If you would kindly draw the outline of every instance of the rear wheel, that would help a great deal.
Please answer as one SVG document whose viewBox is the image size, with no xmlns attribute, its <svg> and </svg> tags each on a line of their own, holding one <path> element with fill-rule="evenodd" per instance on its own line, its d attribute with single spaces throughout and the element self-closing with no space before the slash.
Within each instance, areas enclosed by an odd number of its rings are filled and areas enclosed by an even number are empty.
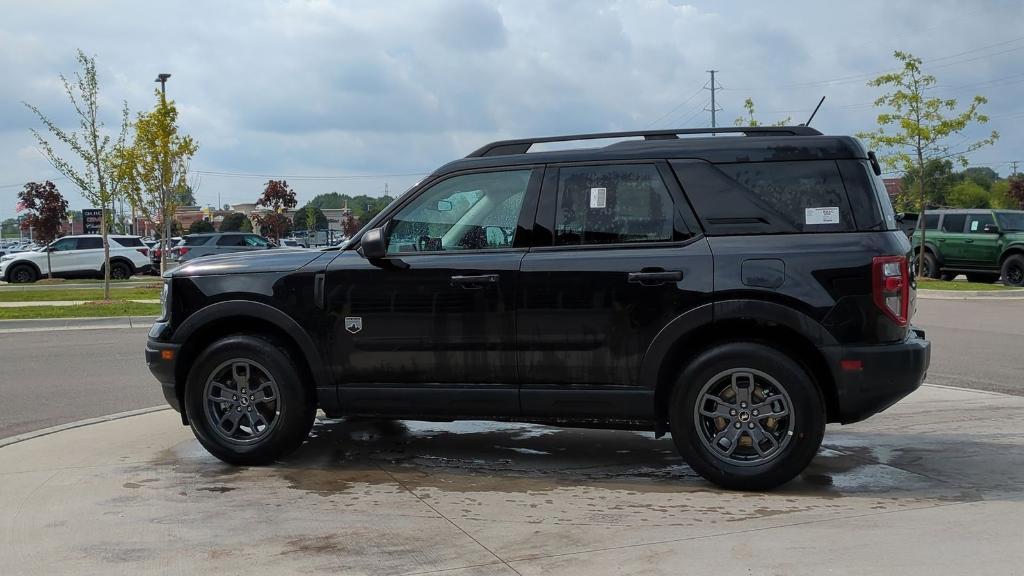
<svg viewBox="0 0 1024 576">
<path fill-rule="evenodd" d="M 1000 274 L 992 274 L 976 273 L 974 274 L 966 274 L 966 277 L 969 282 L 984 283 L 994 283 L 1000 278 Z"/>
<path fill-rule="evenodd" d="M 131 278 L 131 270 L 128 264 L 120 261 L 111 263 L 111 279 L 120 280 L 125 280 Z"/>
<path fill-rule="evenodd" d="M 189 374 L 185 394 L 185 406 L 194 434 L 202 445 L 215 457 L 232 464 L 255 465 L 269 463 L 297 448 L 307 436 L 313 424 L 315 415 L 315 399 L 312 392 L 304 383 L 297 365 L 285 349 L 266 338 L 254 335 L 232 335 L 219 340 L 208 346 L 196 360 Z"/>
<path fill-rule="evenodd" d="M 803 471 L 815 455 L 823 438 L 825 423 L 824 403 L 820 392 L 805 369 L 781 351 L 759 343 L 743 342 L 717 346 L 702 353 L 684 370 L 674 389 L 669 412 L 670 426 L 675 444 L 687 463 L 706 479 L 725 488 L 745 490 L 770 489 L 788 481 Z"/>
<path fill-rule="evenodd" d="M 23 264 L 15 267 L 9 272 L 9 278 L 12 283 L 31 283 L 38 280 L 38 275 L 35 269 L 31 265 Z"/>
<path fill-rule="evenodd" d="M 1024 286 L 1024 255 L 1016 254 L 1009 257 L 1004 261 L 1001 269 L 1004 283 L 1011 286 L 1020 287 Z"/>
</svg>

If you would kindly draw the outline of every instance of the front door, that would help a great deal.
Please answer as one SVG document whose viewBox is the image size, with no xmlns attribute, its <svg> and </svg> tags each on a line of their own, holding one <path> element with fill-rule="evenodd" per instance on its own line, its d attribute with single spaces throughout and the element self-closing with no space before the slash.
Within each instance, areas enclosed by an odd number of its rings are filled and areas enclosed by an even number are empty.
<svg viewBox="0 0 1024 576">
<path fill-rule="evenodd" d="M 74 269 L 76 264 L 75 259 L 77 243 L 77 238 L 61 238 L 51 243 L 47 248 L 50 252 L 48 260 L 54 274 L 60 274 Z M 46 265 L 46 261 L 40 261 L 41 267 Z"/>
<path fill-rule="evenodd" d="M 519 266 L 527 250 L 516 243 L 522 233 L 520 217 L 529 196 L 535 206 L 541 170 L 526 168 L 452 175 L 428 186 L 400 206 L 385 226 L 387 257 L 370 262 L 353 251 L 346 251 L 329 265 L 325 282 L 325 303 L 331 318 L 331 359 L 342 411 L 359 414 L 515 415 L 519 413 L 515 357 L 515 299 Z"/>
<path fill-rule="evenodd" d="M 653 402 L 639 379 L 642 360 L 653 339 L 672 319 L 709 299 L 712 285 L 712 257 L 706 240 L 693 232 L 697 227 L 673 176 L 661 162 L 619 164 L 549 167 L 538 211 L 538 228 L 551 231 L 550 246 L 533 248 L 523 261 L 520 278 L 520 303 L 517 311 L 521 397 L 524 414 L 535 417 L 576 415 L 627 418 L 648 416 Z"/>
<path fill-rule="evenodd" d="M 940 226 L 941 233 L 938 238 L 939 247 L 944 265 L 955 266 L 963 266 L 968 265 L 969 261 L 967 250 L 971 238 L 965 231 L 967 213 L 962 212 L 958 213 L 946 213 L 942 215 Z"/>
</svg>

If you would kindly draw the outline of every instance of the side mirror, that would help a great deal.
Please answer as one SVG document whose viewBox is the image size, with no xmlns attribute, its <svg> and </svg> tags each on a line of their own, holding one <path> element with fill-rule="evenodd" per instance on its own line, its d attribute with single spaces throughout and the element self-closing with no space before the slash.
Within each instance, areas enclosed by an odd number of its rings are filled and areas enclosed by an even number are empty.
<svg viewBox="0 0 1024 576">
<path fill-rule="evenodd" d="M 985 224 L 983 228 L 983 232 L 986 233 L 998 233 L 1000 232 L 998 226 L 994 224 Z"/>
<path fill-rule="evenodd" d="M 386 247 L 383 232 L 383 226 L 366 231 L 360 240 L 360 249 L 363 257 L 370 260 L 383 258 L 386 254 Z"/>
</svg>

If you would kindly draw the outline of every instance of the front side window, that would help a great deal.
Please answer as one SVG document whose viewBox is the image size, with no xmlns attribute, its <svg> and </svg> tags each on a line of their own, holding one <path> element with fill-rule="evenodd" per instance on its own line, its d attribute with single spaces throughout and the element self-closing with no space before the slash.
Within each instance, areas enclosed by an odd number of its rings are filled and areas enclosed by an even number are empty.
<svg viewBox="0 0 1024 576">
<path fill-rule="evenodd" d="M 1017 232 L 1024 231 L 1024 211 L 1001 211 L 996 213 L 999 222 L 998 223 L 1000 227 L 1003 231 L 1012 231 Z"/>
<path fill-rule="evenodd" d="M 204 245 L 210 240 L 211 236 L 187 236 L 182 239 L 181 243 L 182 245 L 191 247 Z"/>
<path fill-rule="evenodd" d="M 76 249 L 80 250 L 93 249 L 103 249 L 103 243 L 102 238 L 98 237 L 90 237 L 86 238 L 78 238 L 77 245 Z"/>
<path fill-rule="evenodd" d="M 673 241 L 674 237 L 674 205 L 656 167 L 648 163 L 560 168 L 555 221 L 555 245 L 617 244 L 622 243 Z"/>
<path fill-rule="evenodd" d="M 65 251 L 72 250 L 76 249 L 76 239 L 72 238 L 63 238 L 53 242 L 50 246 L 52 251 L 56 252 L 59 251 Z"/>
<path fill-rule="evenodd" d="M 919 223 L 923 222 L 923 226 L 925 230 L 938 230 L 939 216 L 938 214 L 926 214 L 923 220 L 919 220 Z"/>
<path fill-rule="evenodd" d="M 985 228 L 986 225 L 994 225 L 995 221 L 993 215 L 990 213 L 984 213 L 980 214 L 970 214 L 968 217 L 968 232 L 974 234 L 986 233 Z"/>
<path fill-rule="evenodd" d="M 245 238 L 245 245 L 250 247 L 265 248 L 269 247 L 269 241 L 260 236 L 252 235 L 246 235 Z"/>
<path fill-rule="evenodd" d="M 231 235 L 225 235 L 220 237 L 217 241 L 217 245 L 219 246 L 238 247 L 246 245 L 243 235 L 233 234 Z"/>
<path fill-rule="evenodd" d="M 442 181 L 432 186 L 399 211 L 391 220 L 387 234 L 387 253 L 392 254 L 416 252 L 455 251 L 463 250 L 509 248 L 513 246 L 519 214 L 532 170 L 519 170 L 460 175 Z"/>
</svg>

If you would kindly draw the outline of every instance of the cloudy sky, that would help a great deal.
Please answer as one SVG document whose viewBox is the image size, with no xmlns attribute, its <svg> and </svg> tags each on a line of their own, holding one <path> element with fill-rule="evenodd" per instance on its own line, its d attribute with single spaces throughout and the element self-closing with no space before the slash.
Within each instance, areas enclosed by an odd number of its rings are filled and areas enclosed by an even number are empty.
<svg viewBox="0 0 1024 576">
<path fill-rule="evenodd" d="M 561 133 L 710 125 L 706 69 L 719 69 L 719 122 L 729 124 L 742 113 L 742 100 L 752 96 L 763 122 L 790 116 L 802 123 L 823 94 L 828 99 L 812 124 L 827 133 L 851 133 L 872 128 L 876 112 L 870 104 L 878 92 L 865 86 L 866 80 L 893 67 L 892 50 L 903 49 L 921 57 L 940 82 L 935 94 L 965 100 L 978 93 L 989 97 L 990 125 L 970 132 L 976 138 L 995 128 L 1003 134 L 997 145 L 971 155 L 972 164 L 989 165 L 1006 175 L 1010 162 L 1024 156 L 1024 13 L 1018 0 L 997 1 L 687 2 L 676 0 L 521 0 L 180 2 L 8 0 L 0 12 L 0 219 L 14 216 L 15 195 L 25 181 L 58 177 L 37 150 L 29 130 L 40 123 L 21 103 L 27 100 L 71 128 L 73 120 L 58 77 L 75 73 L 75 49 L 97 56 L 107 126 L 115 125 L 122 99 L 136 112 L 153 106 L 156 73 L 172 73 L 166 91 L 179 105 L 181 124 L 201 145 L 193 164 L 201 204 L 253 202 L 269 175 L 288 178 L 302 202 L 323 191 L 380 194 L 386 185 L 399 192 L 440 164 L 497 138 Z M 76 209 L 87 205 L 67 180 L 55 180 Z"/>
</svg>

